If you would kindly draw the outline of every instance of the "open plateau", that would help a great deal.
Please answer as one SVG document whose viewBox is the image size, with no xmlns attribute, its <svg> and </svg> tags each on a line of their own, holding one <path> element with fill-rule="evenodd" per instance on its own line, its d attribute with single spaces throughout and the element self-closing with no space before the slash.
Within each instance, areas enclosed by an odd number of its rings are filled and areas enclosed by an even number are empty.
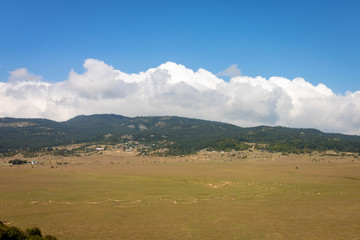
<svg viewBox="0 0 360 240">
<path fill-rule="evenodd" d="M 6 226 L 15 226 L 23 229 L 37 226 L 46 234 L 50 234 L 58 239 L 238 239 L 342 239 L 353 240 L 360 239 L 360 165 L 358 136 L 350 136 L 338 134 L 327 134 L 311 129 L 291 129 L 276 127 L 261 127 L 245 129 L 221 123 L 175 117 L 141 118 L 129 118 L 111 115 L 81 116 L 81 122 L 76 123 L 82 130 L 80 131 L 68 122 L 59 123 L 42 120 L 0 118 L 1 143 L 0 174 L 0 219 Z M 86 128 L 93 129 L 86 132 L 91 135 L 78 135 Z M 4 144 L 12 141 L 14 147 Z M 21 144 L 27 144 L 26 148 L 20 148 Z M 197 135 L 202 133 L 206 140 Z M 4 136 L 14 136 L 7 140 Z M 68 121 L 77 122 L 79 118 Z"/>
</svg>

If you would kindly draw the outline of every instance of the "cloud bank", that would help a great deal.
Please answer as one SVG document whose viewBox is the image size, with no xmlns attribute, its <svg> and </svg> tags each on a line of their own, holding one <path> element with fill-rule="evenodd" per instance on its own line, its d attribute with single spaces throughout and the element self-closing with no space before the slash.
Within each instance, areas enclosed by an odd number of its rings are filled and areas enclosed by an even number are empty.
<svg viewBox="0 0 360 240">
<path fill-rule="evenodd" d="M 80 114 L 113 113 L 128 116 L 174 115 L 226 122 L 245 127 L 261 125 L 278 125 L 292 127 L 315 128 L 328 132 L 338 132 L 356 134 L 360 134 L 360 92 L 348 92 L 344 95 L 336 94 L 323 84 L 315 86 L 301 78 L 296 78 L 292 80 L 280 77 L 272 77 L 268 79 L 260 77 L 235 76 L 226 81 L 203 69 L 199 69 L 195 72 L 182 65 L 170 62 L 137 74 L 129 74 L 122 72 L 103 62 L 95 59 L 87 59 L 84 63 L 85 72 L 81 74 L 71 71 L 67 79 L 61 82 L 53 83 L 44 81 L 41 77 L 30 73 L 24 68 L 11 71 L 8 82 L 0 82 L 0 117 L 32 117 L 47 118 L 59 121 L 63 121 Z"/>
</svg>

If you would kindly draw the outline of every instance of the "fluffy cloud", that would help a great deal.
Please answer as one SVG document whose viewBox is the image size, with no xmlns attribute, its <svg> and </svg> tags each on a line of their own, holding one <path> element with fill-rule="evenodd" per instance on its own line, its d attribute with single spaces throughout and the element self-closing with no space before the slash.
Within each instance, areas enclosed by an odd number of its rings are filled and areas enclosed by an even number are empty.
<svg viewBox="0 0 360 240">
<path fill-rule="evenodd" d="M 52 83 L 42 81 L 40 76 L 36 76 L 30 73 L 25 69 L 20 69 L 10 72 L 9 82 L 0 82 L 0 99 L 1 103 L 0 116 L 21 117 L 35 117 L 48 118 L 60 121 L 65 120 L 80 114 L 113 113 L 129 116 L 160 115 L 175 115 L 227 122 L 241 126 L 274 125 L 297 127 L 315 128 L 328 132 L 338 132 L 360 134 L 360 92 L 349 92 L 344 95 L 337 94 L 322 84 L 315 86 L 301 78 L 291 80 L 279 77 L 273 77 L 269 78 L 240 76 L 236 64 L 225 70 L 224 74 L 233 76 L 230 81 L 225 81 L 204 69 L 200 69 L 195 72 L 181 65 L 170 62 L 137 74 L 128 74 L 115 69 L 101 61 L 93 59 L 87 59 L 84 64 L 85 72 L 81 74 L 71 71 L 68 78 L 62 82 Z"/>
</svg>

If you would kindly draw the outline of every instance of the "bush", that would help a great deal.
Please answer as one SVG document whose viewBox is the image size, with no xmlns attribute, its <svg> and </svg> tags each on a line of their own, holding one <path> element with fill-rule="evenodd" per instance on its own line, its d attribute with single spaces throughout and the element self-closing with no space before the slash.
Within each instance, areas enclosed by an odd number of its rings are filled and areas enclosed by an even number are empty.
<svg viewBox="0 0 360 240">
<path fill-rule="evenodd" d="M 26 229 L 26 233 L 30 236 L 38 236 L 42 237 L 42 235 L 41 230 L 37 227 L 34 227 Z"/>
<path fill-rule="evenodd" d="M 15 165 L 27 164 L 28 162 L 25 160 L 16 159 L 12 160 L 11 160 L 7 163 Z"/>
<path fill-rule="evenodd" d="M 23 232 L 19 229 L 15 227 L 8 227 L 5 231 L 4 238 L 1 239 L 16 240 L 26 240 L 26 236 L 24 232 Z"/>
<path fill-rule="evenodd" d="M 42 237 L 41 230 L 37 227 L 28 228 L 25 232 L 16 227 L 9 227 L 4 224 L 0 221 L 0 240 L 57 240 L 56 237 L 49 235 L 44 236 L 46 237 Z"/>
</svg>

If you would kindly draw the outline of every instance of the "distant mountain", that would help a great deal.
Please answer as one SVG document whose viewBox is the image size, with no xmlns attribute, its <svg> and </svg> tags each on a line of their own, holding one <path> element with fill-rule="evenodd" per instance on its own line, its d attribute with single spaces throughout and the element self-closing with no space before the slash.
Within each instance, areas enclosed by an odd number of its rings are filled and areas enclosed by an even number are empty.
<svg viewBox="0 0 360 240">
<path fill-rule="evenodd" d="M 0 152 L 4 152 L 22 149 L 37 150 L 42 148 L 77 143 L 115 143 L 129 139 L 149 145 L 166 147 L 169 154 L 177 155 L 191 153 L 206 148 L 218 150 L 245 149 L 251 143 L 256 143 L 258 147 L 271 151 L 290 152 L 299 153 L 303 152 L 331 150 L 360 153 L 360 136 L 324 133 L 315 129 L 301 129 L 263 126 L 248 128 L 242 128 L 234 125 L 218 122 L 172 116 L 156 117 L 137 117 L 133 118 L 111 114 L 97 114 L 88 116 L 81 115 L 64 122 L 58 122 L 45 119 L 5 118 L 0 118 Z"/>
</svg>

